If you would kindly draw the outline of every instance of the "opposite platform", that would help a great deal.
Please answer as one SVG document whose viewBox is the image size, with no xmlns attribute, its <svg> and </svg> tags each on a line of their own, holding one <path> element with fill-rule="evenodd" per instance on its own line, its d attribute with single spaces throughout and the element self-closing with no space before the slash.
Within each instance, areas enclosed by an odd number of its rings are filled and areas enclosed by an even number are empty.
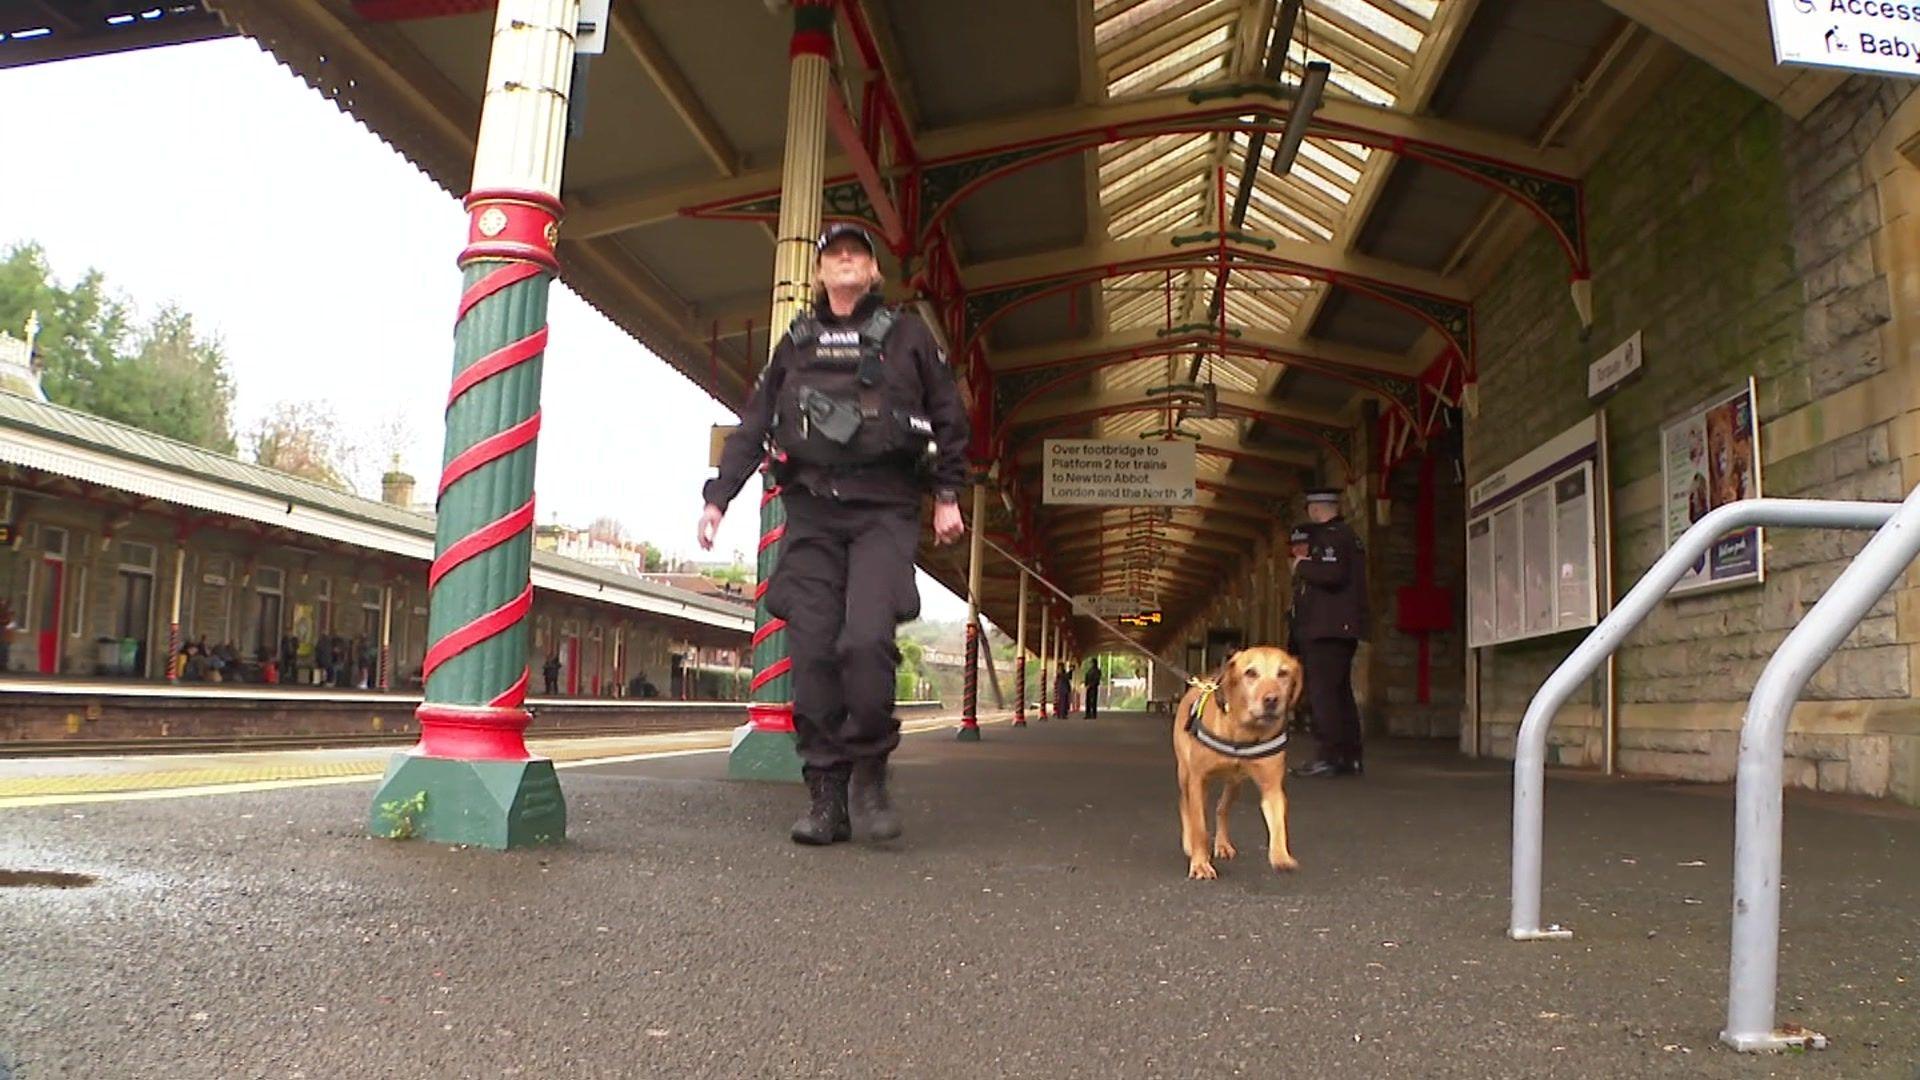
<svg viewBox="0 0 1920 1080">
<path fill-rule="evenodd" d="M 1920 814 L 1881 806 L 1790 800 L 1782 1016 L 1826 1031 L 1835 1048 L 1802 1058 L 1750 1058 L 1721 1049 L 1732 806 L 1724 791 L 1558 777 L 1549 786 L 1547 890 L 1552 910 L 1579 931 L 1574 942 L 1518 944 L 1505 941 L 1509 769 L 1428 746 L 1376 746 L 1363 781 L 1292 782 L 1294 847 L 1304 869 L 1284 878 L 1245 854 L 1209 884 L 1186 881 L 1165 718 L 1120 717 L 991 728 L 977 745 L 936 733 L 909 737 L 895 761 L 906 840 L 887 848 L 798 849 L 783 837 L 802 800 L 796 787 L 726 782 L 722 752 L 577 768 L 564 774 L 572 840 L 561 849 L 499 853 L 368 839 L 361 831 L 371 784 L 0 810 L 0 867 L 84 871 L 100 881 L 80 890 L 0 889 L 0 1057 L 21 1077 L 301 1076 L 1124 1077 L 1175 1076 L 1909 1076 L 1920 1055 L 1920 1010 L 1911 994 L 1920 914 Z M 1235 841 L 1251 855 L 1265 837 L 1251 798 L 1236 808 Z"/>
</svg>

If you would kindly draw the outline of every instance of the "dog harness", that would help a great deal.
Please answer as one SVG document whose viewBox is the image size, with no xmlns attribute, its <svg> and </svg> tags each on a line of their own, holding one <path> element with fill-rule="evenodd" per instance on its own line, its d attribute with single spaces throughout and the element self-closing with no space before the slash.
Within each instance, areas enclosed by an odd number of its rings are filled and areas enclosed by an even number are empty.
<svg viewBox="0 0 1920 1080">
<path fill-rule="evenodd" d="M 1284 726 L 1276 737 L 1258 742 L 1235 742 L 1221 739 L 1208 731 L 1200 721 L 1207 702 L 1219 688 L 1216 682 L 1195 679 L 1191 683 L 1202 691 L 1190 708 L 1185 730 L 1204 746 L 1219 753 L 1232 757 L 1251 760 L 1269 757 L 1284 751 L 1288 745 L 1289 735 Z"/>
</svg>

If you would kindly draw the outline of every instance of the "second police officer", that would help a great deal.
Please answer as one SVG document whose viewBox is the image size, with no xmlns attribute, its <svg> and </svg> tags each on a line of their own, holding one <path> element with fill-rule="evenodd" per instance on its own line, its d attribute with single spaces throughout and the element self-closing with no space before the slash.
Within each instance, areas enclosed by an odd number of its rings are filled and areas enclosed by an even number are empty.
<svg viewBox="0 0 1920 1080">
<path fill-rule="evenodd" d="M 1352 528 L 1340 515 L 1340 489 L 1316 488 L 1305 494 L 1309 521 L 1306 555 L 1292 555 L 1296 609 L 1290 635 L 1302 663 L 1319 755 L 1318 760 L 1293 770 L 1296 776 L 1324 777 L 1359 774 L 1362 770 L 1362 731 L 1352 684 L 1352 666 L 1359 641 L 1368 636 L 1368 594 L 1363 546 Z"/>
<path fill-rule="evenodd" d="M 902 831 L 886 787 L 888 757 L 899 741 L 899 723 L 893 713 L 896 664 L 895 626 L 918 616 L 919 598 L 914 575 L 923 497 L 933 493 L 935 542 L 951 543 L 965 532 L 957 495 L 966 481 L 967 411 L 932 333 L 916 315 L 884 304 L 874 242 L 859 226 L 835 224 L 817 240 L 814 304 L 799 313 L 769 360 L 723 449 L 718 475 L 706 484 L 698 541 L 709 550 L 726 508 L 771 449 L 787 517 L 781 553 L 764 597 L 769 613 L 787 622 L 797 743 L 810 806 L 790 830 L 793 841 L 818 845 L 848 839 L 855 828 L 872 839 L 892 839 Z"/>
</svg>

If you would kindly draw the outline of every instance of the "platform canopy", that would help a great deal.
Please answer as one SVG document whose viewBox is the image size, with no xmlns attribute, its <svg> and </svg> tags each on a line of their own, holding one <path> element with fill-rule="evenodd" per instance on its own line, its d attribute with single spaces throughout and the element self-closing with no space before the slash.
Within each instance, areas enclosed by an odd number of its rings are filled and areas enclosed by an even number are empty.
<svg viewBox="0 0 1920 1080">
<path fill-rule="evenodd" d="M 1702 54 L 1795 112 L 1817 100 L 1818 85 L 1771 66 L 1757 5 L 1715 0 L 1678 7 L 1635 0 L 839 0 L 825 198 L 827 217 L 864 221 L 886 238 L 890 296 L 918 303 L 941 332 L 976 413 L 975 458 L 994 478 L 988 536 L 1031 555 L 1074 593 L 1154 593 L 1165 621 L 1141 631 L 1155 647 L 1229 581 L 1241 581 L 1298 512 L 1302 485 L 1351 483 L 1361 512 L 1386 469 L 1455 429 L 1474 382 L 1474 296 L 1519 239 L 1546 233 L 1563 257 L 1554 287 L 1584 309 L 1591 294 L 1580 178 L 1619 120 L 1694 37 Z M 613 0 L 608 51 L 589 61 L 581 129 L 568 148 L 562 259 L 567 283 L 648 347 L 728 405 L 741 403 L 765 356 L 788 85 L 789 5 L 771 0 Z M 457 195 L 468 185 L 493 5 L 469 0 L 211 0 L 119 13 L 120 3 L 0 0 L 0 15 L 48 32 L 0 39 L 0 65 L 178 40 L 242 31 Z M 1067 507 L 1042 504 L 1042 443 L 1057 437 L 1191 442 L 1197 448 L 1194 502 L 1176 507 Z M 990 565 L 983 608 L 1000 625 L 1012 625 L 1016 577 L 1007 565 Z M 922 553 L 929 572 L 964 591 L 965 546 Z M 1085 622 L 1074 633 L 1083 650 L 1103 633 Z"/>
</svg>

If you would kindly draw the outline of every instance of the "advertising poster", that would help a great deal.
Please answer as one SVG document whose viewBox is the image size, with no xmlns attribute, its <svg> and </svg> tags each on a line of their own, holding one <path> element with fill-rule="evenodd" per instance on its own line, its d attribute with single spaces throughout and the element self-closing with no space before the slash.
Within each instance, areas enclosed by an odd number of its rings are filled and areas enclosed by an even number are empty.
<svg viewBox="0 0 1920 1080">
<path fill-rule="evenodd" d="M 1760 496 L 1759 452 L 1754 387 L 1751 380 L 1734 392 L 1717 396 L 1662 429 L 1665 507 L 1665 541 L 1670 548 L 1691 525 L 1719 506 Z M 1761 529 L 1749 527 L 1722 538 L 1690 569 L 1672 591 L 1676 593 L 1754 583 L 1763 579 Z"/>
</svg>

